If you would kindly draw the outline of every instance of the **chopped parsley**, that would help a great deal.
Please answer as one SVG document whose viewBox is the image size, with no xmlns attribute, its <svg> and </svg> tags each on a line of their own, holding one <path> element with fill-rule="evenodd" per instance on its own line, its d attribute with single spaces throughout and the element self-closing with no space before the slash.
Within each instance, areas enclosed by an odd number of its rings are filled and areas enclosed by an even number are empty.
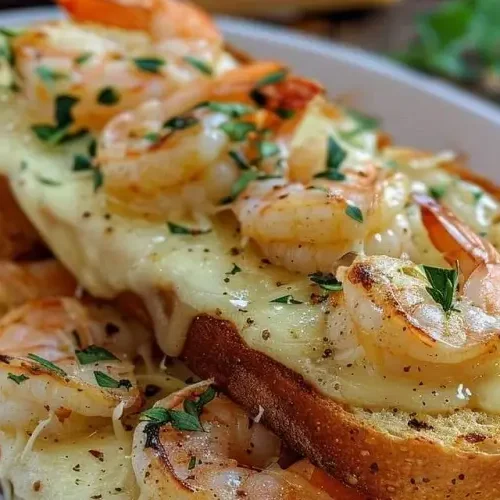
<svg viewBox="0 0 500 500">
<path fill-rule="evenodd" d="M 231 271 L 224 273 L 227 275 L 236 275 L 238 273 L 242 272 L 242 270 L 237 264 L 233 264 L 233 267 Z"/>
<path fill-rule="evenodd" d="M 58 181 L 39 175 L 36 175 L 36 177 L 37 181 L 44 185 L 56 187 L 62 185 L 62 183 Z"/>
<path fill-rule="evenodd" d="M 122 387 L 128 390 L 132 387 L 132 383 L 126 379 L 116 380 L 104 373 L 100 371 L 94 371 L 94 375 L 98 385 L 104 388 L 112 388 L 117 389 Z"/>
<path fill-rule="evenodd" d="M 19 33 L 15 32 L 15 31 L 4 27 L 0 27 L 0 34 L 6 36 L 4 37 L 12 38 L 18 36 Z"/>
<path fill-rule="evenodd" d="M 360 208 L 355 205 L 350 204 L 348 203 L 345 210 L 345 213 L 354 220 L 360 223 L 363 223 L 364 219 L 363 214 Z"/>
<path fill-rule="evenodd" d="M 8 379 L 9 379 L 13 381 L 18 385 L 19 385 L 30 378 L 23 374 L 19 375 L 11 374 L 13 373 L 8 373 Z"/>
<path fill-rule="evenodd" d="M 303 304 L 303 302 L 297 300 L 291 295 L 287 295 L 272 300 L 269 302 L 273 303 L 277 303 L 289 305 Z"/>
<path fill-rule="evenodd" d="M 213 70 L 211 66 L 205 62 L 199 59 L 192 56 L 185 56 L 183 60 L 205 75 L 212 76 L 213 74 Z"/>
<path fill-rule="evenodd" d="M 94 168 L 92 169 L 93 175 L 93 184 L 94 192 L 97 192 L 102 186 L 104 182 L 104 176 L 102 172 L 99 168 Z"/>
<path fill-rule="evenodd" d="M 429 193 L 434 199 L 438 201 L 446 194 L 447 188 L 444 186 L 432 186 L 428 188 L 429 192 Z"/>
<path fill-rule="evenodd" d="M 78 154 L 76 154 L 73 159 L 73 165 L 72 170 L 75 172 L 83 171 L 87 171 L 93 168 L 92 166 L 92 162 L 90 158 L 84 155 Z"/>
<path fill-rule="evenodd" d="M 261 88 L 266 86 L 282 82 L 286 78 L 288 74 L 288 69 L 283 69 L 272 73 L 264 77 L 260 80 L 256 84 L 255 88 Z"/>
<path fill-rule="evenodd" d="M 180 235 L 192 235 L 192 236 L 211 233 L 212 229 L 199 229 L 191 228 L 170 222 L 167 222 L 168 227 L 171 234 Z"/>
<path fill-rule="evenodd" d="M 280 118 L 285 119 L 290 119 L 294 117 L 296 112 L 294 111 L 296 110 L 290 109 L 279 108 L 275 110 L 275 112 Z"/>
<path fill-rule="evenodd" d="M 485 194 L 484 191 L 478 188 L 473 193 L 473 198 L 475 203 L 477 204 Z"/>
<path fill-rule="evenodd" d="M 76 350 L 75 354 L 80 364 L 83 365 L 89 364 L 101 361 L 119 361 L 119 359 L 113 354 L 104 348 L 95 345 L 91 345 L 86 348 L 81 350 Z"/>
<path fill-rule="evenodd" d="M 53 363 L 35 354 L 29 353 L 27 357 L 31 360 L 34 361 L 40 365 L 47 370 L 52 372 L 63 377 L 67 376 L 67 373 L 62 369 Z"/>
<path fill-rule="evenodd" d="M 249 133 L 256 130 L 256 126 L 254 123 L 244 122 L 233 122 L 231 121 L 223 123 L 219 128 L 227 134 L 231 141 L 240 142 L 246 139 Z"/>
<path fill-rule="evenodd" d="M 225 204 L 233 202 L 247 187 L 251 182 L 258 179 L 260 174 L 257 170 L 250 169 L 243 172 L 242 174 L 235 182 L 232 186 L 230 195 L 222 200 L 221 199 L 221 204 Z"/>
<path fill-rule="evenodd" d="M 36 72 L 39 77 L 44 83 L 48 84 L 52 84 L 57 81 L 67 79 L 68 75 L 64 73 L 55 70 L 43 65 L 36 68 Z"/>
<path fill-rule="evenodd" d="M 315 273 L 309 275 L 310 280 L 324 290 L 336 292 L 341 291 L 343 287 L 341 282 L 337 280 L 333 274 L 329 273 L 324 274 L 324 273 L 319 272 Z"/>
<path fill-rule="evenodd" d="M 439 304 L 447 314 L 451 311 L 458 311 L 453 306 L 455 295 L 458 285 L 459 274 L 458 269 L 446 269 L 423 265 L 421 266 L 430 285 L 430 287 L 426 287 L 427 292 L 431 295 L 435 302 Z"/>
<path fill-rule="evenodd" d="M 166 121 L 163 126 L 165 128 L 169 128 L 175 130 L 182 130 L 193 126 L 199 123 L 199 121 L 197 118 L 190 116 L 183 117 L 177 116 L 179 117 L 174 117 Z"/>
<path fill-rule="evenodd" d="M 31 129 L 40 140 L 55 145 L 77 139 L 87 134 L 87 130 L 82 129 L 72 134 L 68 133 L 68 130 L 74 121 L 72 113 L 74 107 L 80 100 L 72 95 L 63 95 L 56 96 L 55 103 L 55 109 L 54 116 L 56 125 L 40 124 L 33 125 Z"/>
<path fill-rule="evenodd" d="M 154 144 L 159 142 L 160 138 L 161 140 L 161 135 L 158 133 L 152 132 L 150 132 L 144 135 L 144 139 L 145 139 L 149 141 Z"/>
<path fill-rule="evenodd" d="M 371 131 L 377 129 L 381 122 L 377 119 L 360 112 L 353 109 L 348 109 L 347 114 L 356 122 L 356 127 L 352 130 L 348 132 L 343 134 L 345 138 L 349 139 L 354 137 L 364 132 Z"/>
<path fill-rule="evenodd" d="M 89 61 L 90 59 L 93 55 L 91 52 L 85 52 L 75 58 L 75 63 L 78 65 L 82 65 Z"/>
<path fill-rule="evenodd" d="M 315 175 L 316 178 L 326 178 L 335 181 L 342 181 L 345 179 L 345 175 L 338 171 L 340 167 L 347 155 L 346 151 L 342 148 L 332 136 L 328 136 L 328 142 L 327 149 L 326 170 Z"/>
<path fill-rule="evenodd" d="M 193 470 L 195 468 L 196 464 L 196 460 L 197 460 L 195 456 L 191 456 L 190 460 L 188 464 L 188 470 Z"/>
<path fill-rule="evenodd" d="M 261 158 L 268 158 L 276 155 L 280 153 L 280 149 L 277 144 L 274 143 L 269 141 L 261 141 L 258 145 L 259 155 L 260 153 Z"/>
<path fill-rule="evenodd" d="M 249 170 L 251 167 L 251 165 L 246 158 L 243 153 L 234 150 L 230 150 L 228 154 L 230 157 L 235 163 L 238 168 L 242 170 Z"/>
<path fill-rule="evenodd" d="M 97 100 L 98 103 L 105 106 L 112 106 L 118 103 L 121 97 L 119 92 L 115 88 L 111 86 L 107 86 L 98 93 Z"/>
<path fill-rule="evenodd" d="M 158 431 L 160 427 L 169 423 L 171 424 L 173 428 L 182 431 L 202 431 L 204 430 L 200 420 L 200 416 L 204 407 L 216 397 L 216 390 L 211 386 L 195 400 L 189 399 L 184 400 L 183 407 L 184 411 L 155 407 L 145 411 L 141 415 L 141 421 L 147 421 L 150 423 L 145 426 L 144 432 L 149 435 L 153 429 Z"/>
<path fill-rule="evenodd" d="M 164 59 L 156 58 L 137 58 L 132 60 L 137 68 L 142 71 L 155 74 L 159 73 L 161 69 L 166 63 Z"/>
<path fill-rule="evenodd" d="M 206 102 L 198 107 L 207 107 L 212 111 L 222 113 L 227 115 L 233 118 L 239 118 L 245 115 L 255 112 L 255 107 L 242 103 L 234 103 L 230 102 L 226 103 L 213 101 L 215 102 Z"/>
</svg>

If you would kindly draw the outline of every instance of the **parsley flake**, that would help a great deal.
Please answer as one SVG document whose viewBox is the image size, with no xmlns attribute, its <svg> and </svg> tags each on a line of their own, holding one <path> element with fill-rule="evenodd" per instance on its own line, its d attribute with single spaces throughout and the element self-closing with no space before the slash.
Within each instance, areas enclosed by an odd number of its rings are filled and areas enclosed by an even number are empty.
<svg viewBox="0 0 500 500">
<path fill-rule="evenodd" d="M 310 280 L 321 288 L 325 290 L 335 292 L 342 291 L 343 287 L 341 282 L 337 280 L 333 274 L 329 273 L 326 274 L 319 272 L 315 273 L 309 275 Z"/>
<path fill-rule="evenodd" d="M 74 156 L 73 161 L 73 165 L 72 170 L 75 172 L 83 171 L 87 171 L 93 168 L 91 159 L 84 155 L 78 154 Z"/>
<path fill-rule="evenodd" d="M 92 169 L 93 175 L 93 183 L 94 193 L 98 191 L 102 186 L 104 182 L 104 176 L 102 171 L 98 168 L 94 168 Z"/>
<path fill-rule="evenodd" d="M 268 141 L 261 141 L 258 145 L 259 155 L 260 153 L 261 158 L 268 158 L 276 155 L 280 153 L 280 149 L 278 145 L 272 142 Z"/>
<path fill-rule="evenodd" d="M 190 56 L 185 56 L 183 60 L 205 75 L 212 76 L 213 74 L 213 70 L 210 65 L 203 61 L 197 58 Z"/>
<path fill-rule="evenodd" d="M 242 272 L 242 270 L 238 265 L 233 263 L 233 267 L 231 271 L 224 273 L 227 275 L 235 275 L 238 273 Z"/>
<path fill-rule="evenodd" d="M 430 285 L 430 287 L 426 287 L 427 292 L 431 295 L 435 302 L 439 304 L 443 309 L 447 313 L 458 310 L 453 307 L 454 300 L 456 289 L 457 291 L 459 274 L 458 269 L 446 269 L 423 265 L 421 266 Z"/>
<path fill-rule="evenodd" d="M 191 456 L 190 460 L 188 464 L 188 470 L 193 470 L 195 468 L 196 464 L 196 460 L 197 460 L 195 456 Z"/>
<path fill-rule="evenodd" d="M 13 381 L 18 385 L 19 385 L 30 378 L 23 374 L 19 375 L 11 374 L 13 373 L 8 373 L 8 379 L 9 379 Z"/>
<path fill-rule="evenodd" d="M 94 371 L 94 375 L 97 383 L 100 387 L 117 389 L 122 387 L 128 390 L 132 387 L 132 383 L 126 379 L 116 380 L 104 373 L 100 371 Z"/>
<path fill-rule="evenodd" d="M 109 86 L 104 88 L 98 93 L 97 100 L 98 103 L 105 106 L 112 106 L 118 103 L 121 97 L 120 94 L 114 87 Z"/>
<path fill-rule="evenodd" d="M 243 153 L 234 150 L 230 150 L 228 154 L 230 157 L 235 163 L 238 168 L 242 170 L 248 170 L 252 167 L 246 158 Z"/>
<path fill-rule="evenodd" d="M 227 204 L 233 202 L 247 187 L 251 182 L 259 178 L 259 172 L 255 170 L 250 169 L 243 172 L 243 173 L 236 181 L 232 186 L 230 195 L 226 197 L 221 200 L 221 204 Z"/>
<path fill-rule="evenodd" d="M 213 101 L 215 102 L 206 102 L 198 107 L 205 106 L 212 111 L 222 113 L 227 115 L 233 118 L 239 118 L 245 115 L 255 112 L 255 107 L 242 103 L 232 103 L 230 102 L 226 103 Z"/>
<path fill-rule="evenodd" d="M 67 373 L 62 369 L 53 363 L 35 354 L 29 353 L 27 357 L 31 360 L 34 361 L 40 365 L 47 370 L 52 372 L 63 377 L 67 376 Z"/>
<path fill-rule="evenodd" d="M 80 364 L 83 365 L 90 364 L 95 362 L 104 361 L 119 361 L 119 359 L 113 354 L 104 348 L 95 345 L 91 345 L 86 348 L 81 350 L 76 350 L 75 354 Z"/>
<path fill-rule="evenodd" d="M 180 235 L 190 235 L 194 236 L 199 235 L 211 233 L 212 229 L 201 229 L 191 228 L 170 222 L 167 222 L 168 227 L 171 234 Z"/>
<path fill-rule="evenodd" d="M 155 74 L 159 74 L 160 70 L 166 63 L 164 59 L 156 58 L 137 58 L 132 60 L 137 68 L 142 71 Z"/>
<path fill-rule="evenodd" d="M 41 66 L 37 67 L 35 71 L 38 76 L 44 83 L 48 84 L 52 84 L 57 81 L 67 79 L 68 75 L 64 73 L 54 70 L 46 66 Z"/>
<path fill-rule="evenodd" d="M 227 134 L 231 141 L 238 142 L 245 140 L 248 134 L 256 130 L 256 125 L 252 123 L 246 122 L 230 122 L 232 121 L 221 124 L 219 128 Z"/>
<path fill-rule="evenodd" d="M 348 203 L 345 210 L 345 213 L 354 220 L 360 223 L 363 223 L 364 219 L 363 214 L 360 208 L 354 205 Z"/>
<path fill-rule="evenodd" d="M 282 82 L 286 78 L 288 74 L 288 69 L 283 69 L 272 73 L 264 77 L 260 80 L 256 84 L 255 88 L 261 88 L 266 86 Z"/>
<path fill-rule="evenodd" d="M 182 130 L 193 126 L 199 123 L 199 121 L 197 118 L 190 116 L 183 117 L 177 116 L 179 117 L 174 117 L 165 122 L 163 126 L 165 128 L 169 128 L 175 130 Z"/>
<path fill-rule="evenodd" d="M 291 295 L 287 295 L 272 300 L 269 302 L 273 303 L 277 303 L 289 305 L 303 304 L 303 302 L 297 300 Z"/>
<path fill-rule="evenodd" d="M 345 179 L 345 175 L 338 170 L 348 154 L 346 152 L 331 135 L 328 138 L 326 165 L 326 170 L 315 175 L 315 178 L 326 178 L 335 181 L 342 181 Z"/>
<path fill-rule="evenodd" d="M 92 56 L 93 56 L 92 52 L 85 52 L 75 58 L 75 63 L 78 65 L 82 65 L 89 61 Z"/>
<path fill-rule="evenodd" d="M 434 199 L 438 201 L 446 194 L 447 188 L 444 186 L 432 186 L 428 188 L 429 192 L 429 193 Z"/>
</svg>

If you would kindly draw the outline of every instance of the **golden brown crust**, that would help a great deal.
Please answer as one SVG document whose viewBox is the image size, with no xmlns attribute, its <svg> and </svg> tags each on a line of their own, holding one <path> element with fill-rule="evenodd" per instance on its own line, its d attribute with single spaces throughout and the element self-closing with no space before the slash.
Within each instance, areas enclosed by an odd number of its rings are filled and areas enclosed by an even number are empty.
<svg viewBox="0 0 500 500">
<path fill-rule="evenodd" d="M 255 416 L 261 405 L 264 409 L 263 421 L 298 452 L 309 457 L 312 461 L 344 482 L 355 486 L 370 497 L 385 500 L 406 500 L 410 498 L 430 500 L 478 498 L 492 500 L 500 499 L 500 456 L 483 453 L 468 452 L 448 447 L 424 438 L 400 438 L 368 425 L 343 406 L 317 392 L 298 375 L 265 355 L 248 347 L 232 324 L 206 315 L 201 315 L 195 319 L 190 329 L 183 356 L 189 367 L 201 377 L 214 377 L 218 385 L 228 392 L 231 397 Z"/>
<path fill-rule="evenodd" d="M 18 206 L 11 192 L 8 181 L 5 177 L 0 176 L 0 259 L 7 259 L 12 260 L 16 259 L 41 257 L 47 255 L 38 233 L 31 223 Z"/>
</svg>

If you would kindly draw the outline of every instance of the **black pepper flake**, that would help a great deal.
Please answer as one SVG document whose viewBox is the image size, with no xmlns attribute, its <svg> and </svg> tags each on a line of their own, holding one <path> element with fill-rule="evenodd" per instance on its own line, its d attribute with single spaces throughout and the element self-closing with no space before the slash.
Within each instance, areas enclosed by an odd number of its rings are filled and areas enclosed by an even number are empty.
<svg viewBox="0 0 500 500">
<path fill-rule="evenodd" d="M 81 468 L 80 469 L 80 464 L 77 464 L 71 469 L 76 472 L 80 472 Z"/>
<path fill-rule="evenodd" d="M 97 500 L 102 498 L 102 494 L 97 494 L 99 495 L 94 495 L 89 498 L 94 499 L 96 499 Z"/>
<path fill-rule="evenodd" d="M 148 384 L 145 388 L 144 395 L 149 398 L 154 396 L 157 394 L 161 391 L 161 388 L 159 386 L 152 384 Z"/>
<path fill-rule="evenodd" d="M 462 481 L 465 479 L 465 475 L 462 473 L 458 475 L 458 479 Z"/>
<path fill-rule="evenodd" d="M 411 367 L 412 366 L 406 366 L 403 368 L 404 372 L 408 373 L 410 371 Z"/>
<path fill-rule="evenodd" d="M 89 218 L 91 216 L 91 212 L 87 211 L 85 211 L 82 215 L 83 218 Z"/>
<path fill-rule="evenodd" d="M 425 422 L 419 420 L 415 418 L 413 418 L 408 421 L 408 426 L 413 429 L 418 431 L 425 430 L 434 430 L 433 426 Z"/>
<path fill-rule="evenodd" d="M 240 254 L 241 252 L 241 250 L 236 247 L 232 247 L 230 250 L 230 254 L 233 256 L 236 256 Z"/>
<path fill-rule="evenodd" d="M 116 334 L 120 331 L 120 329 L 116 324 L 109 322 L 105 324 L 105 332 L 107 336 L 112 336 Z"/>
<path fill-rule="evenodd" d="M 262 339 L 266 341 L 270 338 L 271 334 L 269 330 L 266 329 L 262 331 Z"/>
<path fill-rule="evenodd" d="M 33 483 L 33 489 L 35 492 L 39 492 L 41 488 L 41 481 L 38 480 Z"/>
<path fill-rule="evenodd" d="M 325 359 L 330 358 L 332 356 L 333 352 L 333 350 L 329 348 L 328 348 L 324 350 L 322 357 Z"/>
<path fill-rule="evenodd" d="M 104 460 L 104 453 L 98 450 L 88 450 L 88 451 L 92 456 L 96 458 L 101 462 L 105 461 Z"/>
<path fill-rule="evenodd" d="M 370 471 L 374 474 L 378 472 L 379 471 L 379 467 L 377 463 L 376 464 L 375 462 L 370 465 Z"/>
</svg>

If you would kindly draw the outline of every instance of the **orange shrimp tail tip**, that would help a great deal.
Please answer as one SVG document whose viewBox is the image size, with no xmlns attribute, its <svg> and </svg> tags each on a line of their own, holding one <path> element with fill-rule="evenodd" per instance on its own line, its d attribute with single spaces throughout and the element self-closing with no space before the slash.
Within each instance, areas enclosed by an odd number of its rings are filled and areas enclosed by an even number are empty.
<svg viewBox="0 0 500 500">
<path fill-rule="evenodd" d="M 208 14 L 190 3 L 173 0 L 58 0 L 58 4 L 63 8 L 74 21 L 81 23 L 94 23 L 106 26 L 130 30 L 147 31 L 154 39 L 163 40 L 170 38 L 201 39 L 213 41 L 221 41 L 221 35 Z"/>
<path fill-rule="evenodd" d="M 477 268 L 482 265 L 500 263 L 500 255 L 491 243 L 478 235 L 468 226 L 459 220 L 452 212 L 429 196 L 421 194 L 414 194 L 413 197 L 421 211 L 423 223 L 434 246 L 441 252 L 448 263 L 453 266 L 458 262 L 466 280 Z"/>
</svg>

